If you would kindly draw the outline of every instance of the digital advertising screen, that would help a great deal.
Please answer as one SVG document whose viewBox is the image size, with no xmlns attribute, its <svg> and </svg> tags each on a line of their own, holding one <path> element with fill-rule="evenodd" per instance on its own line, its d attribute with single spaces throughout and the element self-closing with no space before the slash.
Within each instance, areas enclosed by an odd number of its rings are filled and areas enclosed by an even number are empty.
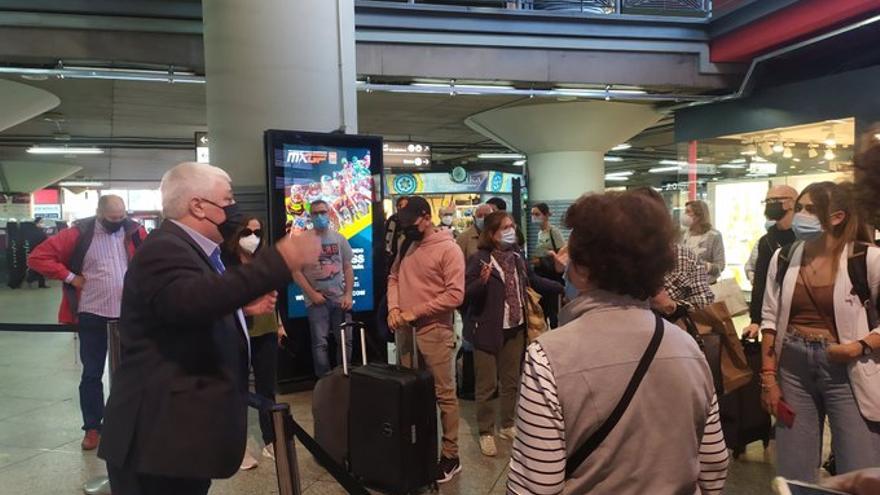
<svg viewBox="0 0 880 495">
<path fill-rule="evenodd" d="M 273 226 L 273 239 L 292 232 L 299 233 L 313 229 L 310 213 L 312 204 L 319 199 L 327 203 L 330 229 L 339 232 L 349 243 L 352 253 L 352 265 L 354 276 L 353 313 L 369 313 L 375 310 L 376 299 L 374 273 L 380 251 L 374 248 L 376 236 L 381 235 L 382 215 L 379 199 L 382 193 L 379 175 L 381 170 L 381 138 L 335 134 L 322 134 L 280 131 L 267 131 L 267 151 L 270 155 L 270 213 Z M 302 290 L 292 282 L 287 289 L 282 306 L 288 319 L 303 318 L 307 316 Z M 318 273 L 327 280 L 340 276 L 338 264 L 329 262 L 338 253 L 322 252 Z M 336 244 L 324 245 L 325 250 L 335 248 Z"/>
</svg>

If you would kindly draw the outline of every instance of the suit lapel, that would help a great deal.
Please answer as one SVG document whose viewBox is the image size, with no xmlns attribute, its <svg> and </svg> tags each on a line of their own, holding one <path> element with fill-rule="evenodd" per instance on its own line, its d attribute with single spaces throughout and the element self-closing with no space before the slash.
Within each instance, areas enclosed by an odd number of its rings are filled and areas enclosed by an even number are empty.
<svg viewBox="0 0 880 495">
<path fill-rule="evenodd" d="M 216 273 L 214 266 L 200 245 L 185 231 L 173 222 L 169 220 L 165 220 L 160 227 L 160 230 L 176 236 L 188 243 L 195 251 L 203 262 L 205 268 L 212 273 Z M 246 329 L 242 328 L 236 311 L 230 315 L 226 315 L 224 319 L 228 324 L 231 318 L 233 326 L 241 337 L 240 339 L 244 344 L 246 354 L 248 343 L 244 341 Z"/>
</svg>

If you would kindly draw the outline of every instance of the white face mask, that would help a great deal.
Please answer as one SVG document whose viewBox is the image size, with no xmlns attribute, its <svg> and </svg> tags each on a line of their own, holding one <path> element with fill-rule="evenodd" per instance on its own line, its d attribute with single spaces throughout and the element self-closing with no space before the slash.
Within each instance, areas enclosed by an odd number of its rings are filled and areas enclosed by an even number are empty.
<svg viewBox="0 0 880 495">
<path fill-rule="evenodd" d="M 688 215 L 684 215 L 682 218 L 681 222 L 684 227 L 688 228 L 692 227 L 694 223 L 694 219 L 692 216 Z"/>
<path fill-rule="evenodd" d="M 250 235 L 239 239 L 239 244 L 242 249 L 251 254 L 255 253 L 256 250 L 259 246 L 260 242 L 260 238 L 254 234 Z"/>
<path fill-rule="evenodd" d="M 452 215 L 442 215 L 441 220 L 442 224 L 446 226 L 451 226 L 455 217 Z"/>
</svg>

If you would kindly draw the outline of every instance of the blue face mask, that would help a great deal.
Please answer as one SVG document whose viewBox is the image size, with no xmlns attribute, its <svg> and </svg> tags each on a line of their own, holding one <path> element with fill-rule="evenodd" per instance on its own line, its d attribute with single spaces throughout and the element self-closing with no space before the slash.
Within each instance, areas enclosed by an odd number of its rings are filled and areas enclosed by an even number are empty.
<svg viewBox="0 0 880 495">
<path fill-rule="evenodd" d="M 312 222 L 315 228 L 319 230 L 326 230 L 330 225 L 329 219 L 326 214 L 319 214 L 312 217 Z"/>
<path fill-rule="evenodd" d="M 516 231 L 512 228 L 502 232 L 501 238 L 501 242 L 503 246 L 507 248 L 511 248 L 517 245 L 517 238 Z"/>
<path fill-rule="evenodd" d="M 777 222 L 774 220 L 767 220 L 765 223 L 765 230 L 768 230 L 776 225 Z"/>
<path fill-rule="evenodd" d="M 824 232 L 823 226 L 818 218 L 807 213 L 799 212 L 794 215 L 792 227 L 796 237 L 798 240 L 807 241 L 812 241 L 820 238 Z"/>
<path fill-rule="evenodd" d="M 477 230 L 482 231 L 484 226 L 484 218 L 476 217 L 475 216 L 474 223 L 475 225 Z"/>
</svg>

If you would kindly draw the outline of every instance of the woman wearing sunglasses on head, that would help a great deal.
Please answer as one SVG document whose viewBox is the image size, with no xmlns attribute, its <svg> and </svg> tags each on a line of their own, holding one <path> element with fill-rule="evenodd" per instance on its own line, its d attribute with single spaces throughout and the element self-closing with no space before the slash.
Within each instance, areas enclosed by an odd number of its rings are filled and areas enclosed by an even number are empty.
<svg viewBox="0 0 880 495">
<path fill-rule="evenodd" d="M 790 247 L 779 249 L 771 261 L 764 300 L 762 330 L 763 336 L 762 397 L 766 410 L 777 417 L 776 430 L 779 475 L 791 479 L 814 483 L 818 477 L 825 417 L 829 419 L 838 473 L 880 465 L 880 353 L 880 331 L 877 327 L 876 296 L 880 280 L 880 250 L 869 244 L 871 237 L 854 198 L 852 185 L 822 182 L 809 185 L 797 199 L 793 227 L 798 241 Z"/>
<path fill-rule="evenodd" d="M 280 322 L 274 306 L 278 294 L 272 293 L 244 308 L 250 341 L 251 357 L 251 365 L 254 376 L 256 394 L 273 401 L 275 400 L 275 391 L 278 343 L 286 334 L 283 326 Z M 265 244 L 261 220 L 255 217 L 249 217 L 239 226 L 237 234 L 231 237 L 223 246 L 222 261 L 227 268 L 250 263 Z M 264 446 L 262 456 L 269 458 L 274 458 L 273 442 L 274 438 L 271 420 L 267 413 L 260 412 L 259 417 Z M 257 467 L 257 460 L 246 450 L 241 467 L 244 471 Z"/>
</svg>

